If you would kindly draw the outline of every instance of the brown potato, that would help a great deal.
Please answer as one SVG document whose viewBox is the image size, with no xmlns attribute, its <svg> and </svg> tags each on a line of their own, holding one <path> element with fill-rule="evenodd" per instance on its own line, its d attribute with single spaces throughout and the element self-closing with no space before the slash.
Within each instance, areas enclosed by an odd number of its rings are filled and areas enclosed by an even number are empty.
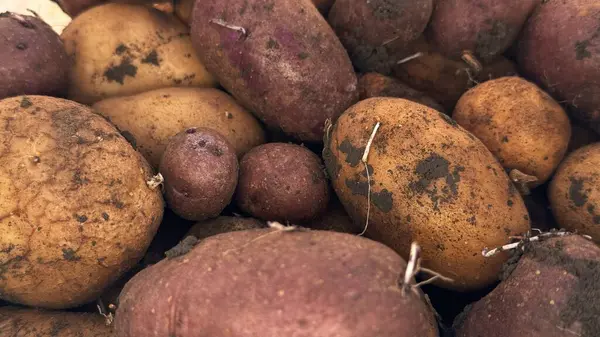
<svg viewBox="0 0 600 337">
<path fill-rule="evenodd" d="M 164 205 L 159 188 L 151 189 L 147 183 L 152 177 L 152 170 L 142 156 L 136 152 L 111 124 L 87 107 L 68 100 L 42 96 L 21 96 L 0 100 L 0 120 L 4 124 L 0 129 L 0 173 L 0 297 L 14 303 L 54 309 L 74 307 L 96 299 L 105 289 L 139 261 L 148 247 L 161 221 Z"/>
<path fill-rule="evenodd" d="M 577 231 L 583 234 L 591 235 L 594 240 L 600 244 L 600 143 L 595 143 L 583 147 L 569 154 L 559 166 L 550 183 L 549 190 L 549 198 L 553 213 L 560 227 L 571 231 Z"/>
<path fill-rule="evenodd" d="M 86 104 L 92 104 L 104 98 L 135 94 L 164 87 L 215 87 L 217 83 L 215 79 L 198 59 L 191 43 L 188 28 L 174 16 L 148 6 L 108 3 L 90 8 L 74 18 L 61 34 L 67 52 L 75 61 L 70 73 L 70 84 L 68 98 Z M 123 26 L 126 21 L 128 26 Z"/>
<path fill-rule="evenodd" d="M 0 13 L 0 99 L 13 96 L 27 94 L 61 96 L 65 95 L 68 87 L 68 74 L 71 64 L 60 37 L 55 32 L 47 23 L 37 17 L 8 12 Z"/>
<path fill-rule="evenodd" d="M 507 255 L 501 255 L 486 260 L 481 253 L 484 248 L 507 244 L 510 236 L 523 234 L 530 229 L 530 221 L 523 200 L 499 163 L 482 143 L 445 114 L 409 100 L 397 98 L 369 98 L 356 104 L 345 112 L 333 126 L 326 141 L 323 156 L 336 193 L 355 223 L 365 224 L 369 213 L 367 236 L 390 246 L 407 259 L 412 241 L 416 241 L 422 246 L 424 266 L 453 279 L 453 283 L 437 281 L 439 286 L 459 290 L 477 290 L 495 282 Z M 378 121 L 380 125 L 372 141 L 366 164 L 362 160 L 368 142 Z"/>
<path fill-rule="evenodd" d="M 2 307 L 0 310 L 0 330 L 3 337 L 114 337 L 115 335 L 111 326 L 108 326 L 105 319 L 100 315 L 96 313 L 80 313 L 31 309 L 15 307 Z"/>
<path fill-rule="evenodd" d="M 216 218 L 203 221 L 197 223 L 189 230 L 185 236 L 193 236 L 199 240 L 202 240 L 211 236 L 224 233 L 235 231 L 263 228 L 267 226 L 265 222 L 257 219 L 246 217 L 220 216 Z"/>
<path fill-rule="evenodd" d="M 283 143 L 267 143 L 253 149 L 246 154 L 240 162 L 240 175 L 236 195 L 236 204 L 244 211 L 257 218 L 269 221 L 297 222 L 310 220 L 319 216 L 324 212 L 329 200 L 329 188 L 321 159 L 311 151 L 299 145 Z"/>
<path fill-rule="evenodd" d="M 526 243 L 523 255 L 508 265 L 503 281 L 489 294 L 469 307 L 455 322 L 457 332 L 455 337 L 522 337 L 566 337 L 575 336 L 590 337 L 597 336 L 600 327 L 600 248 L 577 234 L 564 237 L 553 238 L 540 242 Z"/>
<path fill-rule="evenodd" d="M 239 166 L 235 151 L 226 138 L 216 131 L 206 128 L 189 128 L 172 137 L 167 145 L 160 162 L 159 171 L 164 176 L 165 198 L 167 204 L 175 213 L 184 219 L 198 221 L 217 217 L 226 206 L 230 203 L 238 181 Z"/>
<path fill-rule="evenodd" d="M 154 90 L 131 96 L 110 98 L 100 101 L 93 105 L 94 110 L 110 120 L 136 147 L 147 159 L 154 168 L 158 168 L 159 163 L 169 138 L 189 127 L 207 127 L 219 132 L 231 143 L 239 158 L 252 148 L 265 142 L 265 132 L 259 122 L 252 114 L 242 107 L 229 94 L 214 88 L 183 88 L 173 87 Z"/>
<path fill-rule="evenodd" d="M 526 185 L 530 188 L 534 188 L 546 182 L 562 160 L 566 152 L 571 134 L 570 122 L 566 112 L 553 98 L 534 84 L 520 77 L 512 76 L 491 80 L 476 86 L 465 93 L 458 102 L 452 116 L 457 123 L 480 139 L 496 157 L 506 170 L 516 169 L 523 173 L 534 177 L 538 180 Z"/>
<path fill-rule="evenodd" d="M 385 245 L 354 235 L 329 231 L 284 231 L 276 229 L 254 229 L 226 233 L 206 238 L 195 245 L 186 254 L 162 261 L 138 273 L 124 288 L 116 314 L 115 329 L 118 337 L 163 336 L 194 337 L 204 335 L 213 337 L 240 336 L 278 337 L 285 336 L 326 336 L 347 337 L 368 336 L 391 337 L 438 337 L 438 332 L 434 316 L 419 289 L 407 284 L 406 293 L 402 289 L 406 264 L 401 257 Z"/>
</svg>

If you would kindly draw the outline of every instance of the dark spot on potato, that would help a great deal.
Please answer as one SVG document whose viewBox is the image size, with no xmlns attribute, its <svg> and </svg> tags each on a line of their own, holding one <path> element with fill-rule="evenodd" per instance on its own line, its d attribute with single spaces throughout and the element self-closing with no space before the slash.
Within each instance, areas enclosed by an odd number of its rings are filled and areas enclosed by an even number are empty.
<svg viewBox="0 0 600 337">
<path fill-rule="evenodd" d="M 95 241 L 91 241 L 91 245 L 94 246 L 96 246 L 97 242 Z"/>
<path fill-rule="evenodd" d="M 392 193 L 387 190 L 388 189 L 384 189 L 380 192 L 378 192 L 372 193 L 371 198 L 372 203 L 379 209 L 383 212 L 385 213 L 390 212 L 393 206 L 393 200 Z"/>
<path fill-rule="evenodd" d="M 60 332 L 62 331 L 69 326 L 69 323 L 66 321 L 55 319 L 53 319 L 51 323 L 51 328 L 49 332 L 51 337 L 59 337 Z"/>
<path fill-rule="evenodd" d="M 0 250 L 0 253 L 9 253 L 15 248 L 14 244 L 9 244 L 8 247 Z"/>
<path fill-rule="evenodd" d="M 136 139 L 132 133 L 126 130 L 124 131 L 121 132 L 121 133 L 125 139 L 129 142 L 134 149 L 137 149 L 137 143 Z"/>
<path fill-rule="evenodd" d="M 275 4 L 274 2 L 272 2 L 264 4 L 263 8 L 267 11 L 269 11 L 267 12 L 273 11 Z"/>
<path fill-rule="evenodd" d="M 511 28 L 504 22 L 496 20 L 487 20 L 486 23 L 491 27 L 488 29 L 482 29 L 478 34 L 476 42 L 475 53 L 482 58 L 487 58 L 495 55 L 503 47 L 504 41 L 510 34 Z"/>
<path fill-rule="evenodd" d="M 197 129 L 195 128 L 189 128 L 184 131 L 188 134 L 193 134 L 197 132 Z"/>
<path fill-rule="evenodd" d="M 279 47 L 279 45 L 275 39 L 270 38 L 266 45 L 267 49 L 278 49 Z"/>
<path fill-rule="evenodd" d="M 591 53 L 587 48 L 589 44 L 590 40 L 586 40 L 582 41 L 578 41 L 575 43 L 575 47 L 576 59 L 578 60 L 582 60 L 586 58 L 590 58 L 592 57 Z"/>
<path fill-rule="evenodd" d="M 508 236 L 510 236 L 511 232 L 512 232 L 510 228 L 505 227 L 504 230 L 505 234 Z"/>
<path fill-rule="evenodd" d="M 82 178 L 80 169 L 76 169 L 73 175 L 73 183 L 76 185 L 83 185 L 89 183 L 89 179 L 83 177 Z"/>
<path fill-rule="evenodd" d="M 506 136 L 505 135 L 502 139 L 503 144 L 504 143 L 508 143 L 509 141 L 508 137 Z"/>
<path fill-rule="evenodd" d="M 308 321 L 306 319 L 302 319 L 302 318 L 298 320 L 297 323 L 300 328 L 303 328 L 308 326 Z"/>
<path fill-rule="evenodd" d="M 223 155 L 224 151 L 218 147 L 214 146 L 215 147 L 211 147 L 210 150 L 211 154 L 212 154 L 217 157 L 219 157 Z"/>
<path fill-rule="evenodd" d="M 102 214 L 102 218 L 106 221 L 110 220 L 108 219 L 110 218 L 108 213 L 104 212 Z"/>
<path fill-rule="evenodd" d="M 119 65 L 115 66 L 114 65 L 108 68 L 104 73 L 104 77 L 110 82 L 114 81 L 124 85 L 124 80 L 126 76 L 135 77 L 137 73 L 137 67 L 132 64 L 130 58 L 124 58 Z"/>
<path fill-rule="evenodd" d="M 78 222 L 83 223 L 87 221 L 88 219 L 89 218 L 85 215 L 81 215 L 75 214 L 75 218 Z"/>
<path fill-rule="evenodd" d="M 73 249 L 69 248 L 63 248 L 62 250 L 63 254 L 63 258 L 68 261 L 76 261 L 81 259 L 80 257 L 76 255 L 76 253 Z"/>
<path fill-rule="evenodd" d="M 174 79 L 173 82 L 178 85 L 180 85 L 183 81 L 184 80 L 178 79 Z"/>
<path fill-rule="evenodd" d="M 151 64 L 155 66 L 159 66 L 160 64 L 157 51 L 156 50 L 152 50 L 141 62 L 145 64 Z"/>
<path fill-rule="evenodd" d="M 339 146 L 338 148 L 341 152 L 346 154 L 346 162 L 352 167 L 356 167 L 360 162 L 362 158 L 363 154 L 365 150 L 365 147 L 357 148 L 352 145 L 348 139 L 345 139 Z"/>
<path fill-rule="evenodd" d="M 448 160 L 436 153 L 432 153 L 431 155 L 417 163 L 414 173 L 419 177 L 418 181 L 409 183 L 409 189 L 418 194 L 426 193 L 434 204 L 434 209 L 439 210 L 438 205 L 442 202 L 450 202 L 455 199 L 458 193 L 458 184 L 460 181 L 460 172 L 464 172 L 464 167 L 457 165 L 451 173 L 450 168 L 450 164 Z M 435 181 L 444 178 L 445 186 L 440 189 L 435 185 Z M 428 189 L 433 183 L 434 185 L 432 189 Z"/>
<path fill-rule="evenodd" d="M 512 207 L 514 203 L 513 200 L 509 199 L 507 202 L 507 205 L 510 207 Z"/>
<path fill-rule="evenodd" d="M 113 200 L 111 201 L 114 206 L 118 209 L 122 209 L 124 207 L 124 203 L 119 200 Z"/>
<path fill-rule="evenodd" d="M 546 156 L 542 159 L 545 161 L 546 161 L 550 158 L 547 156 Z"/>
<path fill-rule="evenodd" d="M 397 1 L 393 0 L 372 0 L 366 2 L 371 9 L 373 14 L 377 19 L 384 20 L 390 20 L 398 18 L 402 13 L 402 6 L 399 5 Z"/>
<path fill-rule="evenodd" d="M 165 252 L 165 256 L 169 259 L 175 258 L 179 256 L 185 255 L 187 253 L 198 243 L 198 239 L 194 236 L 188 236 L 185 238 L 179 243 L 175 246 L 169 250 Z"/>
<path fill-rule="evenodd" d="M 446 114 L 441 112 L 439 112 L 439 116 L 447 123 L 454 127 L 458 127 L 458 123 L 456 121 Z"/>
<path fill-rule="evenodd" d="M 115 54 L 118 55 L 120 55 L 127 51 L 128 49 L 123 43 L 119 44 L 115 50 Z"/>
<path fill-rule="evenodd" d="M 19 50 L 26 50 L 28 47 L 29 46 L 25 43 L 21 42 L 16 45 L 16 48 Z"/>
<path fill-rule="evenodd" d="M 308 58 L 309 56 L 309 54 L 305 52 L 300 52 L 299 54 L 298 52 L 298 57 L 303 60 Z"/>
<path fill-rule="evenodd" d="M 476 222 L 476 218 L 477 217 L 473 216 L 469 218 L 468 217 L 467 222 L 471 224 L 475 224 Z"/>
<path fill-rule="evenodd" d="M 580 207 L 586 204 L 588 200 L 588 196 L 585 193 L 583 189 L 583 179 L 578 179 L 574 177 L 569 177 L 571 184 L 569 188 L 569 198 L 573 203 L 576 207 Z"/>
<path fill-rule="evenodd" d="M 529 221 L 529 216 L 525 214 L 524 217 L 523 215 L 524 220 Z"/>
<path fill-rule="evenodd" d="M 26 96 L 23 96 L 20 103 L 20 107 L 24 109 L 26 109 L 32 106 L 33 104 L 30 99 Z"/>
</svg>

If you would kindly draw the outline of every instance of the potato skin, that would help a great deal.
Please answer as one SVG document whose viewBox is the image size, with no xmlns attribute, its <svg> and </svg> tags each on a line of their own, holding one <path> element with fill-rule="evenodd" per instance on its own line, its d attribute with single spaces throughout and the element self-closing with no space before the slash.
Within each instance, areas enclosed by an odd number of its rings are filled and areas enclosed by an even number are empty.
<svg viewBox="0 0 600 337">
<path fill-rule="evenodd" d="M 519 33 L 530 14 L 541 1 L 537 0 L 505 0 L 501 1 L 489 0 L 482 1 L 462 0 L 441 0 L 436 3 L 428 28 L 427 35 L 433 44 L 447 57 L 459 60 L 464 51 L 470 51 L 483 61 L 488 61 L 506 51 L 517 38 Z"/>
<path fill-rule="evenodd" d="M 146 183 L 152 176 L 152 170 L 142 156 L 131 147 L 112 125 L 88 107 L 63 99 L 41 96 L 20 96 L 0 101 L 0 167 L 0 275 L 0 297 L 14 303 L 53 309 L 74 307 L 93 300 L 107 287 L 138 262 L 148 247 L 161 221 L 164 205 L 160 189 L 150 189 Z"/>
<path fill-rule="evenodd" d="M 428 106 L 441 112 L 445 112 L 445 109 L 437 102 L 423 93 L 412 88 L 397 79 L 374 72 L 369 72 L 359 76 L 358 80 L 359 92 L 359 99 L 362 100 L 373 97 L 391 97 L 404 98 Z"/>
<path fill-rule="evenodd" d="M 598 321 L 599 310 L 598 301 L 600 293 L 600 248 L 588 240 L 576 235 L 549 239 L 543 242 L 529 244 L 524 254 L 513 269 L 512 273 L 489 294 L 474 304 L 457 323 L 457 337 L 515 337 L 519 336 L 538 337 L 563 337 L 576 336 L 589 337 L 596 336 L 600 327 Z"/>
<path fill-rule="evenodd" d="M 191 29 L 193 43 L 200 59 L 226 90 L 267 125 L 278 128 L 301 141 L 321 143 L 326 119 L 335 120 L 345 109 L 358 100 L 357 79 L 347 53 L 328 23 L 309 0 L 281 0 L 276 2 L 269 0 L 208 0 L 193 9 Z M 232 25 L 244 28 L 246 34 L 224 26 L 218 19 L 223 17 L 227 18 L 225 25 Z"/>
<path fill-rule="evenodd" d="M 536 187 L 546 182 L 562 160 L 567 150 L 571 133 L 570 121 L 564 109 L 549 95 L 533 83 L 515 75 L 491 80 L 476 86 L 465 93 L 458 102 L 452 116 L 457 123 L 481 140 L 507 170 L 516 169 L 526 174 L 537 177 L 538 181 L 529 187 Z"/>
<path fill-rule="evenodd" d="M 600 19 L 600 8 L 595 0 L 584 0 L 558 1 L 554 0 L 545 2 L 535 10 L 523 30 L 518 47 L 518 61 L 521 74 L 535 81 L 557 99 L 565 101 L 570 105 L 572 116 L 588 124 L 600 134 Z"/>
<path fill-rule="evenodd" d="M 321 159 L 311 151 L 299 145 L 284 143 L 267 143 L 254 148 L 245 155 L 240 162 L 240 175 L 236 195 L 236 204 L 244 211 L 257 218 L 269 221 L 295 222 L 311 220 L 321 215 L 327 206 L 330 196 L 329 188 Z"/>
<path fill-rule="evenodd" d="M 102 316 L 96 313 L 80 313 L 56 311 L 50 311 L 35 309 L 28 309 L 16 307 L 2 307 L 0 310 L 0 328 L 3 337 L 40 337 L 44 336 L 55 337 L 115 337 L 112 327 L 106 325 L 105 320 Z"/>
<path fill-rule="evenodd" d="M 236 153 L 240 157 L 252 148 L 261 144 L 265 143 L 265 132 L 259 122 L 252 114 L 242 107 L 228 94 L 218 89 L 212 88 L 192 88 L 173 87 L 153 90 L 135 95 L 105 99 L 94 104 L 94 110 L 110 120 L 113 124 L 117 126 L 146 158 L 154 168 L 158 168 L 159 162 L 170 137 L 189 127 L 207 127 L 219 132 L 234 146 Z"/>
<path fill-rule="evenodd" d="M 381 46 L 386 45 L 392 42 L 400 48 L 405 47 L 420 36 L 424 32 L 433 11 L 433 0 L 398 1 L 380 0 L 365 1 L 361 0 L 336 0 L 333 5 L 328 15 L 328 21 L 347 50 L 354 65 L 362 72 L 372 71 L 368 65 L 369 61 Z"/>
<path fill-rule="evenodd" d="M 355 223 L 365 223 L 367 211 L 368 178 L 371 182 L 371 206 L 367 235 L 393 248 L 407 260 L 411 242 L 416 240 L 422 247 L 424 266 L 454 279 L 453 283 L 439 282 L 439 286 L 459 290 L 477 290 L 494 282 L 507 256 L 501 255 L 486 259 L 481 254 L 483 248 L 507 244 L 510 236 L 529 231 L 530 221 L 523 201 L 499 163 L 483 144 L 446 115 L 423 105 L 399 98 L 369 98 L 354 105 L 339 118 L 325 143 L 324 158 L 334 190 Z M 369 177 L 361 160 L 368 140 L 377 121 L 381 123 L 368 155 Z"/>
<path fill-rule="evenodd" d="M 140 272 L 124 287 L 116 315 L 115 326 L 118 337 L 163 336 L 194 337 L 204 333 L 214 337 L 234 336 L 291 337 L 317 336 L 328 337 L 357 337 L 361 336 L 402 337 L 415 336 L 438 337 L 434 317 L 418 291 L 404 294 L 399 288 L 398 275 L 403 275 L 406 265 L 402 258 L 382 244 L 354 235 L 325 231 L 298 231 L 288 232 L 271 229 L 258 229 L 231 232 L 210 237 L 200 242 L 185 255 L 165 260 Z M 155 289 L 151 292 L 146 291 L 149 286 Z"/>
<path fill-rule="evenodd" d="M 170 140 L 161 159 L 159 170 L 164 177 L 165 191 L 165 199 L 169 207 L 177 214 L 184 219 L 198 221 L 217 217 L 226 206 L 230 203 L 238 181 L 239 166 L 236 154 L 231 144 L 219 132 L 206 128 L 189 128 L 173 136 Z"/>
<path fill-rule="evenodd" d="M 60 38 L 49 25 L 37 17 L 8 12 L 0 13 L 0 99 L 20 95 L 29 94 L 60 96 L 66 95 L 68 83 L 68 74 L 71 64 Z"/>
<path fill-rule="evenodd" d="M 110 3 L 90 8 L 74 18 L 61 34 L 67 51 L 74 61 L 74 65 L 71 70 L 68 98 L 88 105 L 108 97 L 130 95 L 165 87 L 214 87 L 218 83 L 198 59 L 191 43 L 188 28 L 174 16 L 146 6 Z M 123 29 L 123 22 L 127 22 L 127 28 Z"/>
<path fill-rule="evenodd" d="M 597 142 L 583 147 L 569 154 L 559 166 L 550 183 L 549 190 L 549 198 L 553 214 L 561 228 L 589 235 L 598 243 L 600 243 L 600 143 Z"/>
</svg>

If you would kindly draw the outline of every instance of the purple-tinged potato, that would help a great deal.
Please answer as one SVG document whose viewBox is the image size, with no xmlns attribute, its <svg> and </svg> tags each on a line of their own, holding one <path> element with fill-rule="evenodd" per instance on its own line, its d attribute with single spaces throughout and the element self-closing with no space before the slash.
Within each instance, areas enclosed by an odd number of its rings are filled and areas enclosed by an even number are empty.
<svg viewBox="0 0 600 337">
<path fill-rule="evenodd" d="M 113 327 L 106 324 L 106 319 L 97 313 L 89 313 L 57 311 L 44 310 L 11 306 L 0 308 L 0 332 L 3 337 L 115 337 Z"/>
<path fill-rule="evenodd" d="M 572 0 L 568 1 L 552 0 L 544 3 L 535 11 L 524 28 L 518 47 L 518 63 L 522 74 L 538 83 L 557 99 L 569 105 L 571 115 L 587 124 L 600 133 L 600 6 L 596 0 Z"/>
<path fill-rule="evenodd" d="M 402 291 L 406 262 L 390 248 L 374 241 L 354 235 L 329 231 L 302 230 L 288 231 L 267 228 L 231 232 L 209 237 L 191 246 L 188 252 L 170 259 L 166 259 L 141 271 L 126 285 L 121 294 L 114 324 L 118 337 L 165 336 L 190 337 L 202 336 L 221 337 L 231 336 L 292 337 L 314 336 L 325 337 L 359 337 L 368 336 L 391 337 L 438 337 L 438 331 L 434 316 L 421 291 L 408 285 L 407 292 Z"/>
<path fill-rule="evenodd" d="M 455 321 L 456 337 L 571 337 L 575 336 L 586 337 L 596 337 L 600 329 L 600 253 L 600 248 L 592 242 L 578 235 L 570 235 L 526 244 L 523 255 L 506 266 L 506 271 L 503 276 L 504 280 L 490 293 L 466 309 Z"/>
<path fill-rule="evenodd" d="M 369 1 L 359 0 L 336 0 L 328 15 L 328 21 L 347 50 L 353 63 L 359 71 L 365 72 L 376 70 L 370 68 L 370 59 L 374 53 L 379 53 L 385 45 L 393 43 L 396 48 L 403 49 L 420 36 L 424 31 L 431 16 L 434 7 L 432 0 L 415 0 L 411 1 L 397 0 L 373 0 Z"/>
<path fill-rule="evenodd" d="M 0 99 L 20 95 L 45 95 L 62 97 L 66 94 L 68 83 L 68 76 L 71 64 L 68 56 L 59 35 L 46 23 L 41 18 L 9 12 L 0 13 Z"/>
<path fill-rule="evenodd" d="M 437 46 L 442 54 L 458 61 L 466 50 L 482 61 L 486 62 L 500 55 L 509 48 L 516 39 L 528 17 L 540 0 L 504 0 L 500 1 L 492 0 L 438 0 L 436 4 L 428 28 L 427 34 L 433 44 Z"/>
<path fill-rule="evenodd" d="M 310 0 L 206 0 L 199 6 L 195 6 L 191 20 L 192 42 L 201 61 L 227 91 L 231 93 L 238 101 L 270 127 L 276 127 L 302 141 L 311 142 L 322 142 L 325 124 L 328 119 L 334 120 L 347 108 L 358 100 L 357 81 L 349 56 L 332 29 Z"/>
<path fill-rule="evenodd" d="M 233 196 L 238 180 L 239 165 L 235 149 L 225 137 L 213 129 L 200 127 L 198 128 L 189 128 L 172 137 L 166 147 L 160 162 L 159 171 L 164 176 L 165 198 L 168 206 L 178 215 L 187 220 L 199 221 L 211 218 L 217 217 L 230 202 Z"/>
</svg>

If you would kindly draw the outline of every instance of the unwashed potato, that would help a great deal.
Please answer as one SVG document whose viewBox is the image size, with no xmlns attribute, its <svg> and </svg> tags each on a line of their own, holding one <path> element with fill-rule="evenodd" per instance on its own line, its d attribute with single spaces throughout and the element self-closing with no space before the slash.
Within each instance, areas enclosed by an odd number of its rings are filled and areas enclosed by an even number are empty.
<svg viewBox="0 0 600 337">
<path fill-rule="evenodd" d="M 46 23 L 37 17 L 9 12 L 0 13 L 0 99 L 13 96 L 27 94 L 62 96 L 66 94 L 68 83 L 68 75 L 71 64 L 59 35 Z"/>
<path fill-rule="evenodd" d="M 95 111 L 110 119 L 147 159 L 153 167 L 157 168 L 169 138 L 189 127 L 207 127 L 219 132 L 230 142 L 240 157 L 252 148 L 265 142 L 265 133 L 260 123 L 252 114 L 242 107 L 229 94 L 214 88 L 177 88 L 173 87 L 153 90 L 131 96 L 110 98 L 98 102 L 93 105 Z"/>
<path fill-rule="evenodd" d="M 231 144 L 219 132 L 206 128 L 189 128 L 171 137 L 160 161 L 159 171 L 164 178 L 164 193 L 167 204 L 176 214 L 185 219 L 196 221 L 217 217 L 231 201 L 237 185 L 239 168 L 237 156 Z"/>
<path fill-rule="evenodd" d="M 105 318 L 97 313 L 81 313 L 54 311 L 12 307 L 2 307 L 0 310 L 0 330 L 3 337 L 111 337 L 115 336 L 112 327 L 106 324 Z"/>
<path fill-rule="evenodd" d="M 330 192 L 322 161 L 317 155 L 304 147 L 299 145 L 286 143 L 268 143 L 259 146 L 248 152 L 240 161 L 240 174 L 235 199 L 239 208 L 257 218 L 269 221 L 297 222 L 311 220 L 323 214 L 330 198 Z"/>
<path fill-rule="evenodd" d="M 518 63 L 522 74 L 538 83 L 558 100 L 565 101 L 571 108 L 572 115 L 587 124 L 600 133 L 600 19 L 600 7 L 597 0 L 575 0 L 565 1 L 554 0 L 543 2 L 531 16 L 524 28 L 518 46 Z"/>
<path fill-rule="evenodd" d="M 517 191 L 502 167 L 484 144 L 446 115 L 423 105 L 401 98 L 369 98 L 356 104 L 345 112 L 333 126 L 326 140 L 323 156 L 336 193 L 355 223 L 365 224 L 369 213 L 367 235 L 395 249 L 398 253 L 407 258 L 412 240 L 422 245 L 424 266 L 450 278 L 454 282 L 435 282 L 442 287 L 459 290 L 477 290 L 492 284 L 497 278 L 502 265 L 509 256 L 501 255 L 487 259 L 482 256 L 483 248 L 507 244 L 510 236 L 525 234 L 530 228 L 530 220 L 522 198 Z M 368 142 L 378 122 L 379 126 L 369 149 L 366 165 L 362 160 Z"/>
<path fill-rule="evenodd" d="M 465 93 L 458 102 L 452 115 L 457 123 L 481 140 L 507 170 L 518 170 L 537 179 L 526 186 L 532 189 L 546 182 L 562 160 L 567 150 L 571 134 L 570 122 L 566 112 L 553 98 L 535 84 L 517 76 L 511 76 L 491 80 L 476 86 Z"/>
<path fill-rule="evenodd" d="M 412 88 L 397 79 L 374 72 L 369 72 L 359 76 L 358 80 L 359 92 L 359 96 L 360 100 L 373 97 L 392 97 L 403 98 L 426 105 L 441 112 L 445 112 L 445 109 L 437 102 L 423 93 Z"/>
<path fill-rule="evenodd" d="M 138 273 L 123 289 L 116 314 L 115 329 L 118 337 L 158 336 L 194 337 L 204 335 L 215 337 L 236 336 L 253 336 L 270 337 L 293 336 L 353 337 L 364 336 L 397 337 L 438 337 L 435 319 L 420 290 L 407 283 L 406 293 L 402 289 L 406 264 L 402 258 L 385 245 L 354 235 L 329 231 L 286 231 L 278 229 L 256 229 L 230 232 L 209 237 L 192 246 L 187 254 L 164 260 Z"/>
<path fill-rule="evenodd" d="M 347 53 L 332 29 L 310 0 L 281 0 L 268 2 L 261 0 L 206 0 L 199 6 L 195 6 L 191 21 L 192 42 L 200 59 L 225 89 L 229 92 L 243 105 L 269 126 L 279 128 L 285 133 L 305 142 L 322 142 L 325 124 L 328 119 L 334 120 L 347 108 L 358 100 L 357 79 Z"/>
<path fill-rule="evenodd" d="M 596 242 L 600 243 L 600 143 L 594 143 L 583 147 L 569 154 L 559 166 L 550 183 L 549 190 L 549 198 L 554 216 L 561 227 L 571 231 L 576 231 L 580 233 L 590 235 Z"/>
<path fill-rule="evenodd" d="M 102 291 L 139 261 L 148 247 L 162 218 L 164 203 L 159 188 L 152 189 L 146 184 L 152 177 L 152 170 L 142 156 L 131 147 L 114 126 L 85 106 L 63 99 L 41 96 L 21 96 L 0 100 L 0 154 L 0 271 L 0 297 L 14 303 L 54 309 L 74 307 L 96 299 Z"/>
<path fill-rule="evenodd" d="M 526 244 L 524 254 L 507 267 L 507 276 L 491 293 L 475 303 L 456 321 L 457 337 L 519 337 L 523 336 L 534 337 L 569 337 L 573 336 L 590 337 L 597 336 L 600 329 L 600 257 L 600 248 L 578 234 L 559 238 L 552 238 L 542 242 L 534 242 Z"/>
<path fill-rule="evenodd" d="M 219 216 L 219 217 L 199 222 L 196 223 L 187 233 L 184 237 L 192 236 L 199 240 L 202 240 L 211 236 L 224 233 L 235 231 L 248 230 L 262 228 L 266 228 L 266 223 L 260 220 L 248 217 L 224 216 Z"/>
<path fill-rule="evenodd" d="M 155 89 L 176 86 L 212 87 L 217 85 L 215 79 L 198 59 L 191 43 L 188 28 L 174 16 L 146 6 L 109 3 L 90 8 L 74 18 L 61 34 L 67 51 L 74 61 L 74 65 L 71 70 L 68 98 L 86 104 L 91 104 L 104 98 L 116 96 L 131 95 Z"/>
</svg>

